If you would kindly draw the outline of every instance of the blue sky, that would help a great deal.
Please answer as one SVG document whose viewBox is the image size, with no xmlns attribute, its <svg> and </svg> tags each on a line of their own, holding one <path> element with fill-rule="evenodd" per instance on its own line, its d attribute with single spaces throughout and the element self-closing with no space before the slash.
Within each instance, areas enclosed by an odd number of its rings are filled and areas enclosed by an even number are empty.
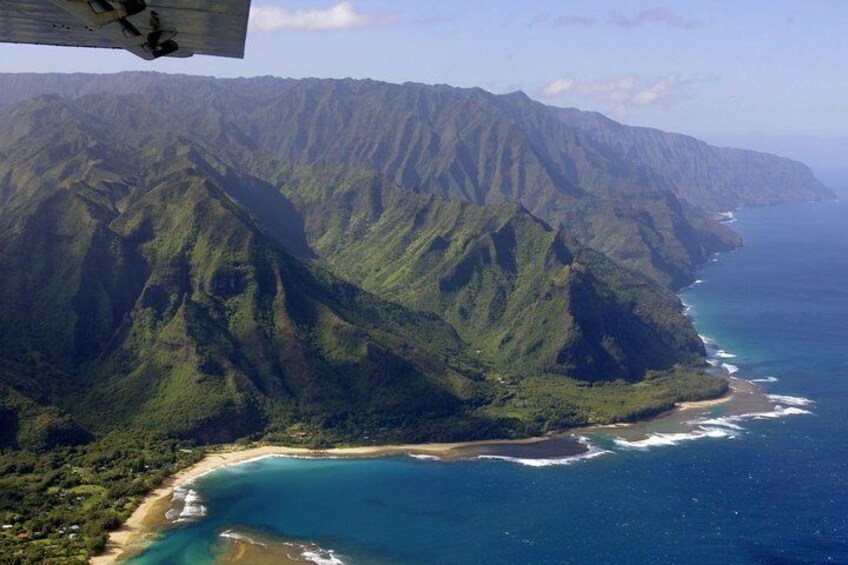
<svg viewBox="0 0 848 565">
<path fill-rule="evenodd" d="M 106 72 L 142 69 L 223 76 L 354 77 L 483 87 L 496 93 L 520 89 L 547 103 L 601 111 L 623 122 L 694 134 L 713 142 L 752 146 L 821 161 L 813 166 L 835 168 L 848 147 L 848 40 L 848 1 L 753 1 L 710 0 L 678 2 L 531 0 L 360 0 L 340 1 L 255 0 L 245 60 L 240 61 L 203 57 L 147 63 L 125 52 L 0 45 L 0 71 L 73 71 Z"/>
</svg>

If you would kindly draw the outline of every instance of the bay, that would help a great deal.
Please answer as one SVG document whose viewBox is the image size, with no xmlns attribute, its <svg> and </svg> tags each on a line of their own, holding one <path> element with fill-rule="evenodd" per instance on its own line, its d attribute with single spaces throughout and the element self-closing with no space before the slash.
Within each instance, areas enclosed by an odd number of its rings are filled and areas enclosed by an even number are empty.
<svg viewBox="0 0 848 565">
<path fill-rule="evenodd" d="M 329 551 L 321 554 L 324 563 L 376 564 L 507 563 L 848 563 L 848 205 L 841 203 L 790 205 L 743 211 L 733 225 L 744 237 L 745 248 L 718 257 L 699 272 L 700 283 L 682 293 L 699 331 L 730 355 L 725 360 L 739 367 L 742 377 L 761 382 L 768 393 L 810 400 L 808 415 L 750 420 L 730 437 L 700 439 L 646 449 L 625 449 L 593 437 L 608 454 L 567 465 L 532 467 L 501 460 L 438 462 L 399 457 L 362 460 L 270 458 L 216 471 L 193 484 L 206 508 L 206 517 L 167 531 L 141 555 L 130 561 L 133 565 L 213 563 L 229 542 L 219 536 L 224 531 L 257 532 L 263 539 L 311 542 Z"/>
</svg>

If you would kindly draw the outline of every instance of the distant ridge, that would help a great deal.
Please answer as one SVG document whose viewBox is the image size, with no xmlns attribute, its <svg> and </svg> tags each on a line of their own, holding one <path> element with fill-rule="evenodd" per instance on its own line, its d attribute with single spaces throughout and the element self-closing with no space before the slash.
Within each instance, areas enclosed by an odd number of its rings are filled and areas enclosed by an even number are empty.
<svg viewBox="0 0 848 565">
<path fill-rule="evenodd" d="M 685 200 L 709 211 L 726 211 L 744 207 L 767 205 L 790 201 L 813 201 L 833 199 L 836 195 L 816 179 L 811 170 L 802 163 L 767 153 L 742 149 L 713 146 L 689 136 L 665 132 L 657 129 L 622 125 L 598 113 L 581 111 L 573 108 L 558 109 L 558 114 L 563 123 L 582 129 L 594 139 L 618 151 L 624 159 L 642 163 L 654 172 L 658 182 L 663 183 Z"/>
<path fill-rule="evenodd" d="M 284 79 L 269 77 L 222 79 L 150 73 L 122 73 L 114 75 L 2 75 L 4 90 L 0 95 L 0 109 L 34 96 L 55 93 L 106 105 L 111 117 L 123 127 L 130 127 L 137 113 L 171 135 L 228 136 L 228 143 L 262 150 L 288 162 L 340 164 L 375 169 L 408 188 L 480 204 L 516 201 L 552 225 L 564 224 L 579 240 L 673 288 L 691 283 L 693 268 L 714 253 L 740 244 L 737 235 L 713 221 L 713 212 L 754 205 L 833 198 L 833 194 L 802 164 L 761 153 L 712 147 L 686 136 L 624 126 L 597 114 L 545 106 L 520 93 L 498 96 L 482 90 L 409 83 L 398 85 L 369 80 Z M 112 99 L 95 102 L 107 93 Z"/>
</svg>

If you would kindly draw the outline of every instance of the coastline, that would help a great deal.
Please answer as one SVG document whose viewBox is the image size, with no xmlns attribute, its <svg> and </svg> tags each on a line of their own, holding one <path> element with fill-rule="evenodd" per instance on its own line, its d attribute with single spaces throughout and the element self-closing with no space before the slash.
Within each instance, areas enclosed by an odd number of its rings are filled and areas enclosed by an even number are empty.
<svg viewBox="0 0 848 565">
<path fill-rule="evenodd" d="M 706 409 L 730 402 L 740 395 L 754 394 L 760 390 L 754 383 L 737 379 L 730 379 L 731 385 L 723 396 L 714 399 L 677 403 L 674 408 L 646 421 L 592 426 L 563 431 L 541 436 L 510 440 L 482 440 L 465 442 L 382 445 L 342 447 L 322 449 L 268 445 L 260 445 L 244 448 L 233 446 L 224 446 L 221 450 L 207 453 L 202 460 L 170 476 L 158 487 L 147 495 L 127 520 L 117 530 L 110 532 L 105 551 L 89 560 L 90 565 L 112 565 L 132 555 L 139 550 L 165 521 L 164 514 L 169 506 L 175 488 L 219 469 L 269 457 L 280 456 L 366 458 L 399 455 L 416 455 L 436 457 L 445 460 L 459 459 L 470 450 L 509 446 L 525 446 L 548 441 L 557 436 L 577 435 L 584 432 L 619 430 L 637 427 L 652 422 L 660 422 L 667 417 Z"/>
<path fill-rule="evenodd" d="M 105 551 L 89 559 L 90 565 L 111 565 L 130 555 L 139 548 L 164 520 L 164 512 L 171 499 L 175 488 L 216 470 L 268 457 L 279 456 L 367 458 L 395 455 L 420 455 L 437 457 L 448 460 L 457 457 L 462 449 L 501 445 L 527 445 L 550 440 L 550 435 L 510 440 L 483 440 L 467 442 L 407 444 L 345 447 L 322 449 L 266 445 L 243 448 L 225 447 L 223 451 L 209 453 L 200 461 L 172 475 L 153 491 L 147 495 L 128 519 L 117 530 L 110 532 Z"/>
<path fill-rule="evenodd" d="M 761 387 L 756 383 L 734 377 L 730 374 L 725 376 L 730 386 L 722 396 L 707 400 L 678 402 L 669 410 L 642 421 L 591 426 L 514 440 L 486 440 L 467 442 L 382 445 L 315 449 L 296 447 L 264 445 L 213 452 L 207 453 L 202 460 L 168 477 L 160 486 L 145 496 L 141 503 L 117 530 L 110 532 L 105 550 L 88 561 L 92 565 L 112 565 L 136 553 L 165 521 L 164 514 L 176 487 L 219 469 L 273 456 L 340 457 L 362 458 L 395 455 L 422 455 L 450 459 L 451 452 L 459 449 L 497 445 L 520 445 L 545 441 L 556 435 L 572 434 L 576 435 L 588 432 L 619 430 L 637 435 L 650 435 L 641 426 L 666 423 L 678 424 L 689 413 L 712 408 L 741 398 L 743 404 L 761 404 L 766 397 Z M 726 223 L 734 223 L 737 219 L 731 214 Z M 694 280 L 688 287 L 694 286 L 704 281 Z"/>
<path fill-rule="evenodd" d="M 727 403 L 733 400 L 738 396 L 742 394 L 762 394 L 761 389 L 756 384 L 746 380 L 730 377 L 726 377 L 729 385 L 727 392 L 720 397 L 706 400 L 677 402 L 673 411 L 681 412 L 709 408 Z"/>
<path fill-rule="evenodd" d="M 118 530 L 110 534 L 106 552 L 91 559 L 90 563 L 97 565 L 116 563 L 123 557 L 131 554 L 152 530 L 150 517 L 157 505 L 168 501 L 175 487 L 218 469 L 269 456 L 286 455 L 317 457 L 346 457 L 361 458 L 416 453 L 441 457 L 453 450 L 466 447 L 514 443 L 530 443 L 547 440 L 551 436 L 539 436 L 517 440 L 491 440 L 437 444 L 408 444 L 335 448 L 320 450 L 279 446 L 261 446 L 209 453 L 199 462 L 171 476 L 159 487 L 147 495 L 125 524 Z M 645 420 L 633 422 L 598 425 L 572 429 L 561 433 L 579 433 L 597 431 L 621 431 L 644 435 L 644 430 L 636 430 L 696 412 L 727 404 L 736 405 L 732 414 L 740 413 L 741 417 L 752 416 L 765 405 L 778 403 L 774 395 L 767 395 L 760 383 L 770 383 L 778 380 L 772 377 L 748 380 L 734 376 L 734 371 L 724 374 L 730 385 L 727 392 L 720 397 L 708 400 L 680 402 L 669 410 Z"/>
</svg>

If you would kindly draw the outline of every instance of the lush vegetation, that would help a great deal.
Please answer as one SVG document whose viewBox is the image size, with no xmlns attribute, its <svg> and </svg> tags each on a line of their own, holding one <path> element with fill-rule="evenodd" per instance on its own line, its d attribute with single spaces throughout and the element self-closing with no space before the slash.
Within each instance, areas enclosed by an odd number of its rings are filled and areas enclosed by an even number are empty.
<svg viewBox="0 0 848 565">
<path fill-rule="evenodd" d="M 137 134 L 138 141 L 189 139 L 206 142 L 233 155 L 257 149 L 285 162 L 340 164 L 377 170 L 404 187 L 453 199 L 481 204 L 515 201 L 554 226 L 564 223 L 576 238 L 665 284 L 683 285 L 697 262 L 738 242 L 732 233 L 677 197 L 675 184 L 653 171 L 647 163 L 631 160 L 631 153 L 619 153 L 617 140 L 601 145 L 582 129 L 569 126 L 550 108 L 519 95 L 497 96 L 475 89 L 386 84 L 370 81 L 265 80 L 227 81 L 146 74 L 129 81 L 127 75 L 66 81 L 68 94 L 106 92 L 81 98 L 75 112 L 83 111 L 110 123 L 121 141 Z M 47 76 L 39 86 L 37 79 L 9 81 L 10 87 L 0 97 L 12 100 L 39 91 L 57 91 Z"/>
<path fill-rule="evenodd" d="M 711 211 L 786 201 L 805 201 L 834 197 L 802 164 L 767 154 L 710 146 L 687 136 L 625 126 L 594 113 L 545 106 L 520 93 L 498 96 L 480 90 L 416 84 L 393 85 L 374 81 L 257 78 L 227 80 L 146 73 L 123 73 L 115 75 L 3 75 L 0 109 L 47 92 L 81 99 L 85 108 L 111 121 L 122 135 L 139 130 L 144 137 L 154 131 L 171 140 L 183 137 L 207 140 L 235 151 L 258 148 L 286 162 L 333 163 L 377 169 L 395 182 L 416 190 L 480 204 L 516 201 L 555 227 L 562 222 L 580 241 L 670 286 L 686 285 L 695 266 L 713 253 L 739 244 L 738 236 L 713 221 Z"/>
<path fill-rule="evenodd" d="M 218 80 L 134 75 L 71 84 L 77 100 L 54 96 L 30 100 L 0 112 L 0 362 L 0 512 L 0 560 L 59 563 L 83 561 L 163 477 L 200 456 L 195 446 L 252 440 L 316 446 L 349 443 L 462 440 L 524 436 L 558 428 L 631 420 L 657 414 L 677 402 L 721 395 L 727 383 L 701 372 L 702 344 L 668 288 L 688 282 L 693 266 L 715 251 L 739 244 L 735 235 L 709 218 L 734 178 L 778 180 L 757 171 L 771 161 L 732 156 L 743 177 L 724 171 L 723 188 L 707 195 L 668 180 L 695 174 L 669 157 L 684 141 L 559 113 L 518 95 L 499 97 L 477 90 L 347 81 Z M 787 198 L 825 195 L 799 165 L 781 162 Z M 20 80 L 0 94 L 0 105 L 42 87 Z M 696 163 L 720 161 L 727 154 L 698 146 L 690 153 Z"/>
<path fill-rule="evenodd" d="M 79 446 L 55 447 L 47 452 L 0 450 L 0 562 L 7 564 L 86 564 L 89 555 L 98 553 L 105 547 L 108 531 L 115 529 L 129 516 L 144 496 L 177 470 L 199 460 L 203 452 L 191 445 L 139 432 L 115 431 L 93 443 Z"/>
<path fill-rule="evenodd" d="M 523 373 L 542 371 L 588 380 L 641 379 L 647 369 L 667 368 L 678 362 L 689 362 L 703 353 L 702 344 L 688 320 L 679 314 L 679 301 L 650 280 L 615 265 L 606 257 L 578 243 L 564 230 L 555 230 L 516 204 L 478 206 L 410 192 L 369 171 L 304 167 L 279 171 L 273 178 L 302 215 L 309 244 L 335 272 L 368 290 L 412 308 L 432 311 L 451 324 L 474 351 L 474 357 L 499 370 Z"/>
<path fill-rule="evenodd" d="M 678 402 L 711 399 L 726 392 L 728 385 L 725 380 L 713 378 L 683 367 L 676 367 L 667 371 L 649 372 L 643 381 L 631 384 L 620 381 L 590 383 L 565 379 L 555 375 L 540 375 L 504 381 L 504 392 L 484 409 L 487 413 L 502 418 L 516 419 L 526 423 L 533 428 L 547 431 L 580 426 L 609 424 L 619 422 L 630 422 L 654 416 L 670 409 Z"/>
<path fill-rule="evenodd" d="M 510 377 L 546 373 L 588 382 L 641 380 L 646 372 L 696 361 L 704 349 L 675 299 L 658 285 L 578 243 L 566 230 L 552 228 L 516 204 L 479 206 L 421 194 L 399 187 L 377 172 L 345 167 L 291 165 L 261 150 L 246 148 L 226 132 L 200 130 L 195 138 L 172 137 L 156 129 L 157 110 L 134 128 L 124 128 L 123 115 L 90 114 L 84 105 L 54 98 L 30 101 L 0 116 L 0 128 L 9 133 L 0 143 L 3 202 L 0 217 L 0 268 L 9 275 L 0 279 L 0 366 L 6 386 L 16 394 L 52 411 L 48 427 L 99 435 L 121 425 L 204 442 L 223 442 L 270 433 L 287 442 L 303 433 L 320 443 L 378 437 L 388 440 L 455 440 L 523 433 L 526 423 L 493 416 L 481 408 L 503 393 L 494 374 Z M 7 416 L 24 430 L 31 419 L 16 408 Z M 18 433 L 9 445 L 27 446 Z"/>
</svg>

